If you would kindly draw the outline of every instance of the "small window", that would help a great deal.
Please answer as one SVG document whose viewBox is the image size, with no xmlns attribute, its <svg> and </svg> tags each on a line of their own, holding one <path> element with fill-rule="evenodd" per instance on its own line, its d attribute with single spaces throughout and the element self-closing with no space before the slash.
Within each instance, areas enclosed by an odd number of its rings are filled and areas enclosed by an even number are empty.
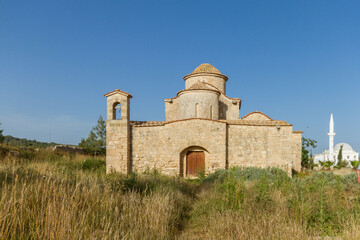
<svg viewBox="0 0 360 240">
<path fill-rule="evenodd" d="M 195 106 L 195 117 L 198 118 L 199 116 L 199 106 L 198 102 Z"/>
<path fill-rule="evenodd" d="M 210 106 L 210 119 L 213 119 L 212 106 Z"/>
<path fill-rule="evenodd" d="M 347 159 L 349 159 L 349 155 L 348 154 Z"/>
<path fill-rule="evenodd" d="M 117 102 L 113 104 L 113 120 L 121 120 L 122 118 L 121 108 L 121 104 L 118 102 Z"/>
</svg>

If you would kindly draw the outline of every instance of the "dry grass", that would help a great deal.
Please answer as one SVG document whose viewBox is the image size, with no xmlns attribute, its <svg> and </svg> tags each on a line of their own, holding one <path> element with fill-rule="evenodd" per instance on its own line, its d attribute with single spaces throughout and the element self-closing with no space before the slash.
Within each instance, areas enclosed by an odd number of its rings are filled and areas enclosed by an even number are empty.
<svg viewBox="0 0 360 240">
<path fill-rule="evenodd" d="M 255 169 L 233 169 L 229 171 L 221 171 L 207 178 L 203 181 L 187 180 L 176 177 L 168 177 L 154 172 L 145 174 L 124 176 L 120 174 L 106 175 L 104 166 L 98 164 L 94 170 L 86 170 L 84 163 L 90 156 L 71 155 L 59 156 L 46 151 L 34 153 L 22 153 L 22 156 L 0 158 L 0 239 L 327 239 L 360 239 L 360 186 L 355 183 L 356 178 L 352 175 L 338 176 L 325 172 L 291 179 L 277 170 L 268 171 Z"/>
<path fill-rule="evenodd" d="M 155 192 L 144 195 L 134 192 L 123 193 L 119 191 L 115 192 L 107 187 L 92 181 L 76 181 L 56 179 L 45 175 L 35 176 L 30 173 L 24 173 L 20 176 L 16 174 L 10 182 L 4 182 L 1 188 L 0 208 L 0 239 L 23 239 L 27 238 L 38 239 L 88 239 L 92 237 L 102 239 L 106 238 L 115 239 L 167 239 L 172 238 L 176 232 L 176 226 L 179 214 L 174 194 L 170 192 Z"/>
<path fill-rule="evenodd" d="M 106 176 L 103 168 L 96 171 L 82 171 L 81 164 L 89 157 L 83 156 L 64 156 L 52 161 L 35 160 L 29 161 L 20 158 L 8 157 L 1 161 L 2 165 L 0 176 L 0 239 L 149 239 L 174 239 L 178 231 L 184 204 L 188 201 L 186 196 L 165 186 L 144 193 L 136 190 L 124 189 L 125 176 L 119 175 Z M 140 178 L 136 181 L 141 182 Z"/>
<path fill-rule="evenodd" d="M 332 170 L 333 173 L 337 175 L 343 176 L 349 174 L 357 172 L 352 168 L 348 167 L 347 168 L 335 169 Z"/>
</svg>

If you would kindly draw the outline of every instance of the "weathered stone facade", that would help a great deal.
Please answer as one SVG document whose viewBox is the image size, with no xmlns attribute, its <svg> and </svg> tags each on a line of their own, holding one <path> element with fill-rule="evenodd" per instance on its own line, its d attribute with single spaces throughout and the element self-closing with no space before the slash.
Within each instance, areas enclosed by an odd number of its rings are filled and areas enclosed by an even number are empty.
<svg viewBox="0 0 360 240">
<path fill-rule="evenodd" d="M 106 160 L 107 172 L 114 171 L 125 173 L 132 171 L 139 172 L 154 168 L 165 174 L 187 176 L 191 161 L 198 161 L 202 168 L 196 171 L 204 170 L 206 174 L 220 168 L 226 168 L 234 166 L 252 166 L 263 167 L 274 166 L 282 168 L 290 174 L 292 170 L 300 171 L 301 167 L 301 131 L 293 131 L 292 125 L 282 121 L 274 120 L 260 112 L 253 112 L 239 119 L 239 112 L 242 101 L 238 98 L 231 98 L 225 95 L 227 77 L 223 75 L 214 67 L 209 64 L 202 64 L 191 73 L 185 76 L 185 89 L 178 92 L 176 97 L 164 100 L 165 104 L 166 121 L 130 121 L 130 101 L 131 95 L 117 89 L 105 95 L 107 99 L 107 153 Z M 188 155 L 193 152 L 203 152 L 204 159 L 191 160 Z M 122 112 L 117 115 L 116 110 Z"/>
</svg>

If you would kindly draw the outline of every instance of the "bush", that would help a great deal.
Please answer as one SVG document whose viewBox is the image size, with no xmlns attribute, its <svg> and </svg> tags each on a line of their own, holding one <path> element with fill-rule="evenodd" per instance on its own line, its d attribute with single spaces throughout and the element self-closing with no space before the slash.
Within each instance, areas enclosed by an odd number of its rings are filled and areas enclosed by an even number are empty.
<svg viewBox="0 0 360 240">
<path fill-rule="evenodd" d="M 9 149 L 4 147 L 0 145 L 0 158 L 2 158 L 6 156 L 8 154 L 9 150 Z"/>
<path fill-rule="evenodd" d="M 347 185 L 349 185 L 347 186 L 351 185 L 357 184 L 357 177 L 356 173 L 350 173 L 352 174 L 348 174 L 341 177 L 342 182 Z"/>
<path fill-rule="evenodd" d="M 34 160 L 36 156 L 36 153 L 34 151 L 28 150 L 20 150 L 19 158 L 21 158 L 25 160 Z"/>
<path fill-rule="evenodd" d="M 82 165 L 82 169 L 85 170 L 95 170 L 105 167 L 105 162 L 103 160 L 97 159 L 87 159 Z"/>
<path fill-rule="evenodd" d="M 352 161 L 350 161 L 351 166 L 355 169 L 356 169 L 360 166 L 359 165 L 360 162 L 356 160 Z"/>
<path fill-rule="evenodd" d="M 196 197 L 196 183 L 187 181 L 179 177 L 171 177 L 163 175 L 159 173 L 155 170 L 142 174 L 131 173 L 124 177 L 122 181 L 122 188 L 123 192 L 137 192 L 142 193 L 146 195 L 152 192 L 158 191 L 161 192 L 166 192 L 171 191 L 175 192 L 179 191 L 179 192 L 192 198 Z M 113 174 L 116 175 L 116 173 Z"/>
<path fill-rule="evenodd" d="M 266 178 L 273 182 L 280 181 L 289 181 L 290 179 L 286 172 L 281 169 L 277 168 L 265 168 L 267 169 L 252 167 L 243 168 L 239 167 L 233 167 L 228 170 L 223 169 L 217 170 L 213 173 L 208 175 L 209 176 L 203 180 L 206 182 L 223 182 L 229 175 L 237 179 L 241 179 L 251 181 L 256 180 L 260 180 Z"/>
</svg>

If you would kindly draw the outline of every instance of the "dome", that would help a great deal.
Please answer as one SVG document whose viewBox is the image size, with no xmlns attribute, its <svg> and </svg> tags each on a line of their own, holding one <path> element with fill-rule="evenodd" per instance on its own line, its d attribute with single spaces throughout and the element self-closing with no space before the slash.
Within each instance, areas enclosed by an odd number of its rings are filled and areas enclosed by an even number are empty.
<svg viewBox="0 0 360 240">
<path fill-rule="evenodd" d="M 177 94 L 177 95 L 187 92 L 190 90 L 206 90 L 212 92 L 217 92 L 215 93 L 219 94 L 221 93 L 217 90 L 209 87 L 203 82 L 197 82 L 195 83 L 188 88 L 180 91 Z"/>
<path fill-rule="evenodd" d="M 349 144 L 345 143 L 339 143 L 335 145 L 334 149 L 335 151 L 339 151 L 341 146 L 343 146 L 343 151 L 353 151 L 353 149 Z"/>
<path fill-rule="evenodd" d="M 221 74 L 220 71 L 210 64 L 206 63 L 204 63 L 200 65 L 191 73 L 214 73 Z"/>
<path fill-rule="evenodd" d="M 188 88 L 190 90 L 215 90 L 213 89 L 212 89 L 205 84 L 206 83 L 201 82 L 197 82 L 195 83 Z"/>
</svg>

